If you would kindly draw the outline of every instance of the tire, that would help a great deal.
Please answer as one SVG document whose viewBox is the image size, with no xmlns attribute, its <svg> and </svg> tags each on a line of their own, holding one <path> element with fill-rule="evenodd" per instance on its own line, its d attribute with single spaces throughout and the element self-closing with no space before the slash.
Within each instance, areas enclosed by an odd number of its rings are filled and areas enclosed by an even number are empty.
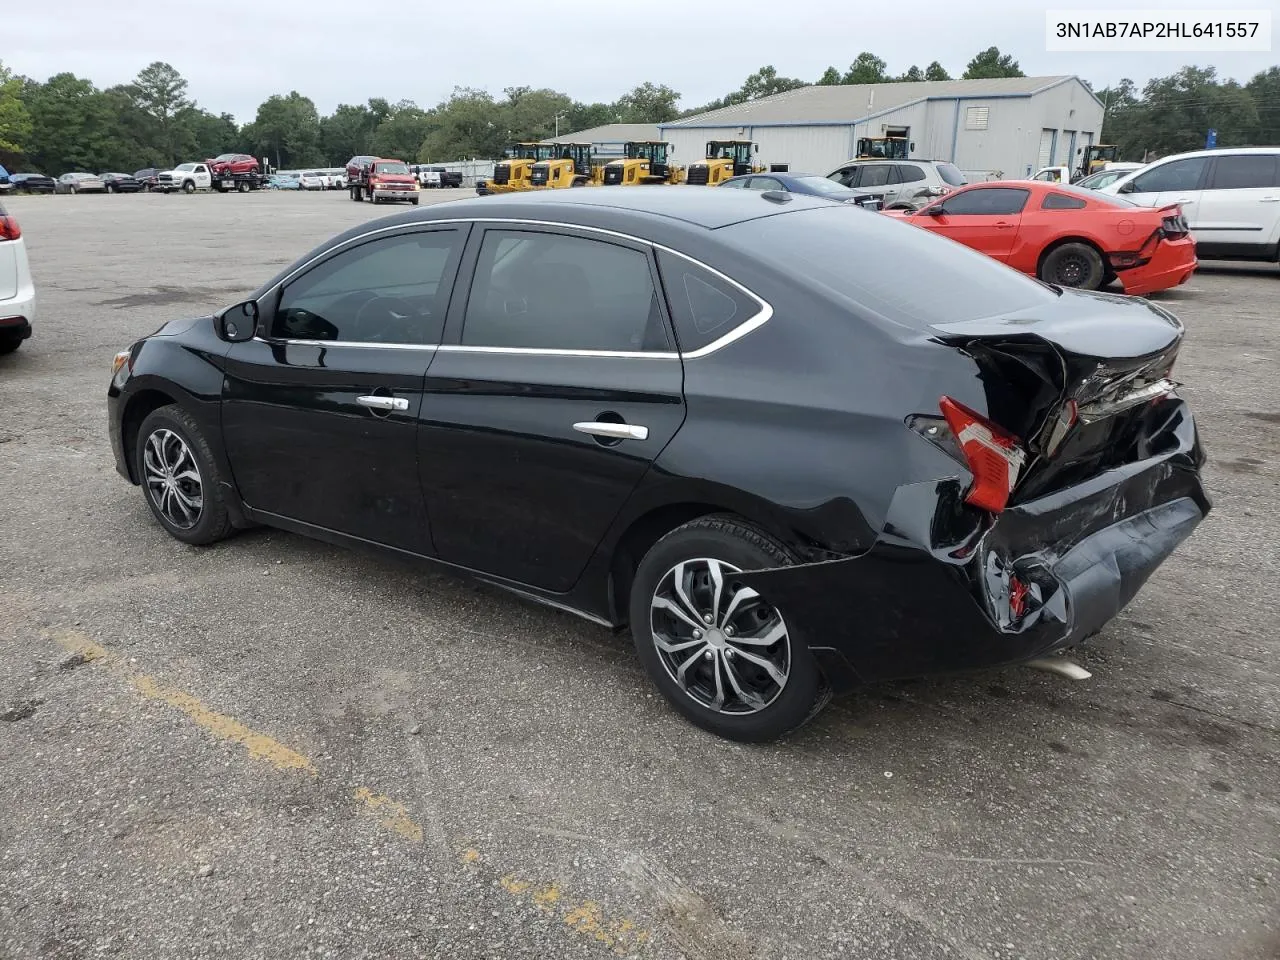
<svg viewBox="0 0 1280 960">
<path fill-rule="evenodd" d="M 728 739 L 752 743 L 773 739 L 795 730 L 817 714 L 830 699 L 830 692 L 804 640 L 788 633 L 784 614 L 758 602 L 734 603 L 733 572 L 790 565 L 794 560 L 784 546 L 761 530 L 734 516 L 719 515 L 696 519 L 668 533 L 647 552 L 637 568 L 630 595 L 630 625 L 637 653 L 652 681 L 675 708 L 697 726 Z M 725 590 L 718 615 L 732 614 L 704 636 L 690 625 L 694 617 L 710 609 L 710 572 L 714 562 Z M 680 604 L 687 621 L 669 613 L 676 571 L 689 581 L 684 592 L 696 609 Z M 782 637 L 767 647 L 732 639 L 735 626 L 740 637 L 760 639 L 782 628 Z M 671 644 L 687 644 L 684 649 L 662 652 L 653 626 L 656 622 Z M 719 673 L 724 697 L 721 710 L 714 708 L 714 677 Z M 752 703 L 734 693 L 727 670 L 756 702 Z M 762 657 L 774 666 L 772 674 L 755 665 Z M 703 640 L 692 655 L 684 654 L 688 644 Z M 676 679 L 684 670 L 686 687 Z"/>
<path fill-rule="evenodd" d="M 112 185 L 107 185 L 105 192 L 108 194 L 113 194 L 116 192 L 116 188 Z"/>
<path fill-rule="evenodd" d="M 410 201 L 412 205 L 416 205 L 415 206 L 419 205 L 419 200 L 418 198 L 414 198 L 414 199 Z"/>
<path fill-rule="evenodd" d="M 1094 247 L 1083 243 L 1066 243 L 1053 249 L 1044 258 L 1037 274 L 1042 281 L 1062 286 L 1090 290 L 1099 289 L 1104 279 L 1106 270 L 1101 256 Z"/>
<path fill-rule="evenodd" d="M 134 465 L 146 501 L 152 513 L 169 534 L 181 542 L 196 545 L 210 544 L 229 537 L 233 528 L 224 500 L 226 488 L 209 445 L 194 418 L 177 404 L 157 408 L 144 419 L 135 438 Z M 174 483 L 166 490 L 164 467 L 169 467 Z M 193 522 L 177 522 L 190 520 L 193 500 L 197 501 Z M 196 489 L 189 476 L 194 468 Z M 183 456 L 177 442 L 186 450 Z M 149 477 L 157 480 L 153 486 Z"/>
<path fill-rule="evenodd" d="M 73 185 L 68 188 L 68 193 L 75 196 L 78 192 L 78 188 Z"/>
<path fill-rule="evenodd" d="M 0 340 L 0 356 L 6 355 L 15 352 L 24 343 L 24 338 L 20 337 L 2 337 Z"/>
<path fill-rule="evenodd" d="M 189 194 L 194 193 L 196 188 L 193 180 L 185 180 L 182 186 L 183 192 Z"/>
<path fill-rule="evenodd" d="M 249 192 L 250 188 L 250 183 L 247 181 L 240 181 L 237 185 L 237 191 L 241 193 L 245 193 Z"/>
</svg>

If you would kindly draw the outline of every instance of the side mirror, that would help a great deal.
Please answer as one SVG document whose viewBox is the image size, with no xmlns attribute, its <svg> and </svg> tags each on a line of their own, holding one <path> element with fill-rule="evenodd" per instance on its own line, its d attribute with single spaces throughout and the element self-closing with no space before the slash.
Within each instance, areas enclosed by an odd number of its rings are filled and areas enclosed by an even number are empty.
<svg viewBox="0 0 1280 960">
<path fill-rule="evenodd" d="M 945 203 L 941 202 L 929 206 L 924 212 L 931 217 L 939 217 L 945 215 Z"/>
<path fill-rule="evenodd" d="M 1127 194 L 1135 192 L 1134 181 L 1129 181 L 1117 188 L 1117 193 L 1122 194 Z"/>
<path fill-rule="evenodd" d="M 224 310 L 215 317 L 216 334 L 225 342 L 236 343 L 252 340 L 256 333 L 259 316 L 259 310 L 256 301 L 248 300 Z"/>
</svg>

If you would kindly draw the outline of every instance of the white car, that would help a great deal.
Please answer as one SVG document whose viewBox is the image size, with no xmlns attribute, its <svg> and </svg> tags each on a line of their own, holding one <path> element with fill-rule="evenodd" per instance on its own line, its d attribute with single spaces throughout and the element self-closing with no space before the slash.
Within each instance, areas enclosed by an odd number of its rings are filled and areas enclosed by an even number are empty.
<svg viewBox="0 0 1280 960">
<path fill-rule="evenodd" d="M 302 172 L 299 177 L 300 189 L 307 190 L 325 190 L 327 186 L 326 179 L 324 175 L 318 172 Z"/>
<path fill-rule="evenodd" d="M 157 175 L 157 185 L 154 189 L 166 194 L 179 190 L 189 193 L 199 190 L 212 190 L 212 178 L 208 165 L 204 163 L 189 163 L 178 164 L 173 170 L 163 171 Z"/>
<path fill-rule="evenodd" d="M 0 204 L 0 355 L 13 352 L 30 336 L 35 316 L 35 294 L 24 241 L 17 221 Z"/>
<path fill-rule="evenodd" d="M 1142 205 L 1156 207 L 1179 204 L 1196 241 L 1197 258 L 1276 262 L 1280 257 L 1280 147 L 1253 148 L 1227 148 L 1190 152 L 1160 159 L 1101 188 L 1099 192 L 1118 195 Z"/>
</svg>

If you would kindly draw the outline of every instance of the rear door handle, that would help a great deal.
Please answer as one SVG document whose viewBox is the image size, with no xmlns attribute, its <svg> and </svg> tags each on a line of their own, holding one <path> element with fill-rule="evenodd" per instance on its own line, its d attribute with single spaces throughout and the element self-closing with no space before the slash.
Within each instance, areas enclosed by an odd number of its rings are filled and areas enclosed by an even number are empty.
<svg viewBox="0 0 1280 960">
<path fill-rule="evenodd" d="M 384 396 L 368 395 L 356 397 L 357 404 L 370 409 L 384 411 L 407 411 L 410 402 L 405 398 Z"/>
<path fill-rule="evenodd" d="M 604 421 L 586 421 L 573 424 L 573 430 L 589 435 L 617 439 L 647 440 L 649 432 L 647 426 Z"/>
<path fill-rule="evenodd" d="M 1010 227 L 1013 225 L 1009 222 L 1005 221 L 998 221 L 994 223 L 995 228 L 1005 229 Z"/>
<path fill-rule="evenodd" d="M 1172 202 L 1182 204 L 1190 204 L 1195 202 L 1194 198 L 1181 198 Z"/>
<path fill-rule="evenodd" d="M 1280 202 L 1280 196 L 1266 196 L 1260 198 L 1260 202 Z"/>
</svg>

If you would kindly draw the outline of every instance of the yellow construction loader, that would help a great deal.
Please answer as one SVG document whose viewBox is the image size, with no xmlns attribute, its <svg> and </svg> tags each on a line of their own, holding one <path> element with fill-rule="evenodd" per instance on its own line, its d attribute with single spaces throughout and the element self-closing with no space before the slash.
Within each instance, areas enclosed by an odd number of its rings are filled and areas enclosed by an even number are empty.
<svg viewBox="0 0 1280 960">
<path fill-rule="evenodd" d="M 540 159 L 533 165 L 530 175 L 530 189 L 556 189 L 601 184 L 603 180 L 603 166 L 594 160 L 594 147 L 588 143 L 557 143 L 549 145 L 553 153 L 549 159 Z"/>
<path fill-rule="evenodd" d="M 1089 175 L 1104 170 L 1108 163 L 1120 161 L 1120 153 L 1118 145 L 1092 144 L 1087 147 L 1085 154 L 1080 165 L 1081 176 Z"/>
<path fill-rule="evenodd" d="M 753 157 L 758 151 L 758 146 L 750 141 L 709 141 L 706 147 L 706 159 L 690 165 L 687 172 L 687 183 L 691 185 L 716 185 L 733 176 L 766 171 L 763 166 L 753 162 Z"/>
<path fill-rule="evenodd" d="M 604 170 L 604 185 L 679 184 L 684 182 L 685 172 L 683 168 L 668 161 L 671 150 L 669 143 L 660 141 L 626 142 L 624 158 L 615 159 L 608 162 Z"/>
<path fill-rule="evenodd" d="M 555 146 L 532 142 L 520 142 L 511 145 L 505 152 L 505 159 L 495 164 L 493 177 L 486 182 L 486 193 L 502 193 L 529 190 L 532 171 L 537 162 L 548 160 L 554 155 Z"/>
<path fill-rule="evenodd" d="M 912 144 L 904 137 L 884 137 L 882 138 L 860 138 L 857 142 L 857 159 L 907 160 Z"/>
</svg>

